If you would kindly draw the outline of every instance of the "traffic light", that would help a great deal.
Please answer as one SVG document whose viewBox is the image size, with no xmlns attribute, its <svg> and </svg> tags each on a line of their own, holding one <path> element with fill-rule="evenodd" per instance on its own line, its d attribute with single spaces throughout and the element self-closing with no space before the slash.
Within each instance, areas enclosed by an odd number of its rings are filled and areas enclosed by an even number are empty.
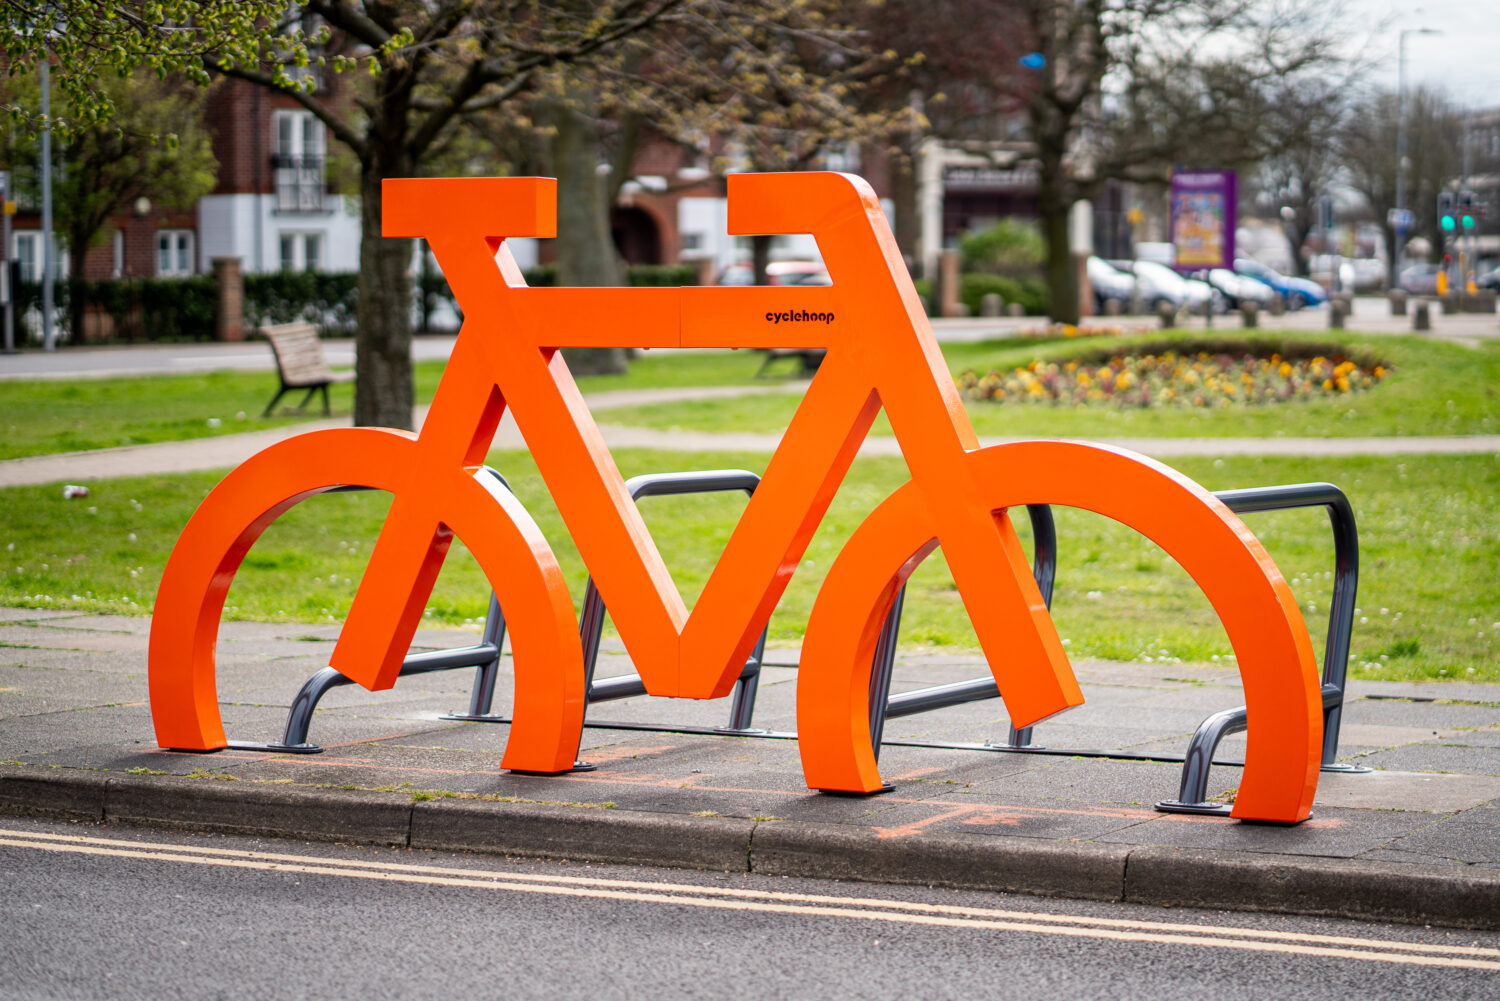
<svg viewBox="0 0 1500 1001">
<path fill-rule="evenodd" d="M 1437 213 L 1439 226 L 1444 234 L 1452 234 L 1457 228 L 1458 224 L 1455 193 L 1448 191 L 1438 193 L 1437 202 Z"/>
<path fill-rule="evenodd" d="M 1474 210 L 1477 200 L 1475 193 L 1469 189 L 1459 193 L 1457 204 L 1457 212 L 1459 223 L 1465 232 L 1471 231 L 1476 225 Z"/>
</svg>

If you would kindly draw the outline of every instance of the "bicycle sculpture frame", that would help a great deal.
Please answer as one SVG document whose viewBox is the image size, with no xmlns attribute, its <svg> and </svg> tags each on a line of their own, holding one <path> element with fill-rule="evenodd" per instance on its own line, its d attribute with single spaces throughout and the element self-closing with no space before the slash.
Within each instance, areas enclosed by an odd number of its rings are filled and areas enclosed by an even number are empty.
<svg viewBox="0 0 1500 1001">
<path fill-rule="evenodd" d="M 1100 445 L 1038 440 L 981 449 L 874 193 L 860 178 L 831 173 L 738 175 L 729 177 L 729 231 L 739 234 L 813 233 L 833 281 L 829 287 L 528 288 L 503 241 L 508 236 L 552 236 L 556 183 L 537 178 L 389 180 L 384 185 L 384 236 L 427 239 L 464 310 L 463 328 L 420 434 L 364 427 L 316 431 L 273 445 L 228 474 L 192 516 L 169 560 L 157 599 L 150 641 L 150 693 L 158 741 L 165 747 L 206 750 L 226 746 L 215 690 L 215 643 L 226 592 L 243 556 L 262 530 L 292 504 L 327 489 L 357 485 L 387 490 L 394 498 L 331 659 L 331 666 L 370 690 L 393 686 L 453 536 L 471 548 L 497 594 L 512 635 L 516 701 L 502 767 L 546 773 L 566 772 L 574 763 L 585 706 L 582 655 L 573 604 L 551 550 L 525 509 L 480 469 L 504 409 L 510 408 L 650 695 L 703 699 L 728 695 L 880 408 L 885 408 L 912 475 L 853 534 L 825 578 L 807 626 L 797 684 L 798 744 L 807 785 L 817 790 L 868 793 L 882 788 L 869 733 L 869 678 L 877 633 L 900 588 L 921 560 L 941 545 L 1014 726 L 1028 726 L 1084 701 L 1007 512 L 1025 504 L 1061 504 L 1095 511 L 1130 525 L 1169 552 L 1204 590 L 1228 632 L 1242 675 L 1250 723 L 1245 767 L 1232 817 L 1297 822 L 1309 814 L 1319 770 L 1323 710 L 1314 653 L 1291 591 L 1259 541 L 1225 505 L 1189 479 L 1146 457 Z M 694 609 L 685 607 L 559 352 L 561 346 L 826 348 L 826 356 Z"/>
</svg>

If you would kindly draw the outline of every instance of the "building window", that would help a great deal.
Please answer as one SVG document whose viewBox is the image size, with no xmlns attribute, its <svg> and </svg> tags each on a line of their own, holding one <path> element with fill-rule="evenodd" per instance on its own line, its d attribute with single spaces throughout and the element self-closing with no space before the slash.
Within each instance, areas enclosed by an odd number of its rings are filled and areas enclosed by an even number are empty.
<svg viewBox="0 0 1500 1001">
<path fill-rule="evenodd" d="M 273 149 L 272 160 L 277 211 L 286 212 L 324 211 L 326 141 L 323 123 L 309 112 L 278 110 L 273 115 Z"/>
<path fill-rule="evenodd" d="M 19 261 L 20 279 L 27 282 L 35 282 L 40 280 L 41 264 L 41 233 L 16 231 L 13 236 L 14 248 L 14 258 Z"/>
<path fill-rule="evenodd" d="M 282 233 L 279 238 L 280 256 L 280 267 L 282 271 L 319 271 L 322 263 L 322 233 Z"/>
<path fill-rule="evenodd" d="M 157 276 L 184 276 L 193 274 L 193 233 L 189 230 L 162 230 L 157 232 Z"/>
</svg>

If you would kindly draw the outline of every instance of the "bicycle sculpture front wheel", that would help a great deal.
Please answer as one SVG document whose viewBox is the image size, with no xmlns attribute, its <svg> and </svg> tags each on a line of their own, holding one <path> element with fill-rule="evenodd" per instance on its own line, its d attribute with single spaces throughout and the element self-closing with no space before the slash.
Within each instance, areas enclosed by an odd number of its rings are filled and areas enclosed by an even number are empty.
<svg viewBox="0 0 1500 1001">
<path fill-rule="evenodd" d="M 390 688 L 397 672 L 367 652 L 406 647 L 451 538 L 456 535 L 472 550 L 507 614 L 516 673 L 514 719 L 501 765 L 507 769 L 560 773 L 573 767 L 585 707 L 582 654 L 572 603 L 563 576 L 539 528 L 515 498 L 489 474 L 459 466 L 439 472 L 421 469 L 413 434 L 383 429 L 343 428 L 301 434 L 261 451 L 227 475 L 200 505 L 183 531 L 167 563 L 154 608 L 149 647 L 150 703 L 158 744 L 168 748 L 210 750 L 227 746 L 216 691 L 215 648 L 226 595 L 244 556 L 262 532 L 284 512 L 306 498 L 338 487 L 359 486 L 389 491 L 396 496 L 384 535 L 399 508 L 417 493 L 442 505 L 430 512 L 435 527 L 426 543 L 430 548 L 413 579 L 385 579 L 376 549 L 348 622 L 363 624 L 357 637 L 347 622 L 338 646 L 360 655 L 341 659 L 336 648 L 333 666 L 368 689 Z M 375 608 L 405 605 L 418 611 L 406 621 L 375 621 L 379 616 L 356 615 L 362 601 Z"/>
<path fill-rule="evenodd" d="M 1048 441 L 1030 441 L 978 449 L 966 459 L 988 507 L 1002 518 L 1007 509 L 1029 504 L 1050 504 L 1090 510 L 1126 524 L 1159 545 L 1189 573 L 1208 598 L 1228 633 L 1242 675 L 1249 727 L 1244 773 L 1231 816 L 1244 819 L 1298 823 L 1309 815 L 1321 760 L 1322 702 L 1314 652 L 1291 590 L 1258 539 L 1222 502 L 1188 478 L 1145 456 L 1106 446 Z M 803 646 L 796 701 L 800 752 L 809 788 L 870 793 L 882 788 L 869 731 L 869 675 L 880 626 L 905 581 L 943 534 L 926 510 L 918 484 L 908 482 L 871 513 L 838 556 L 816 599 Z M 1027 665 L 990 665 L 1004 697 L 1007 672 L 1025 672 Z"/>
</svg>

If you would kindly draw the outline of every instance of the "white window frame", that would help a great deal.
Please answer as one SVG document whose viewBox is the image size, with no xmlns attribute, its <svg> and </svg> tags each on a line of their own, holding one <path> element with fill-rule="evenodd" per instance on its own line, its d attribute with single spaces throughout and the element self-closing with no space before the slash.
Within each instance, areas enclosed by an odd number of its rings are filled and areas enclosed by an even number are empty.
<svg viewBox="0 0 1500 1001">
<path fill-rule="evenodd" d="M 280 270 L 298 272 L 305 271 L 322 272 L 325 267 L 328 242 L 326 234 L 322 231 L 285 230 L 278 233 L 278 261 Z M 316 247 L 315 259 L 309 267 L 308 244 Z M 287 249 L 291 251 L 289 260 Z"/>
<path fill-rule="evenodd" d="M 20 277 L 22 281 L 35 282 L 41 280 L 42 256 L 42 233 L 38 230 L 15 230 L 12 235 L 11 259 L 21 261 Z M 23 243 L 30 244 L 30 258 L 29 262 L 22 256 L 20 248 Z"/>
<path fill-rule="evenodd" d="M 325 124 L 310 112 L 290 109 L 277 109 L 272 113 L 271 142 L 273 151 L 277 158 L 273 179 L 277 210 L 287 212 L 324 210 L 326 179 L 327 140 Z"/>
<path fill-rule="evenodd" d="M 155 272 L 158 277 L 186 277 L 195 273 L 194 260 L 195 242 L 193 230 L 187 229 L 158 229 L 155 235 Z M 167 268 L 162 267 L 163 239 L 171 241 L 171 245 L 167 248 L 168 258 Z"/>
</svg>

